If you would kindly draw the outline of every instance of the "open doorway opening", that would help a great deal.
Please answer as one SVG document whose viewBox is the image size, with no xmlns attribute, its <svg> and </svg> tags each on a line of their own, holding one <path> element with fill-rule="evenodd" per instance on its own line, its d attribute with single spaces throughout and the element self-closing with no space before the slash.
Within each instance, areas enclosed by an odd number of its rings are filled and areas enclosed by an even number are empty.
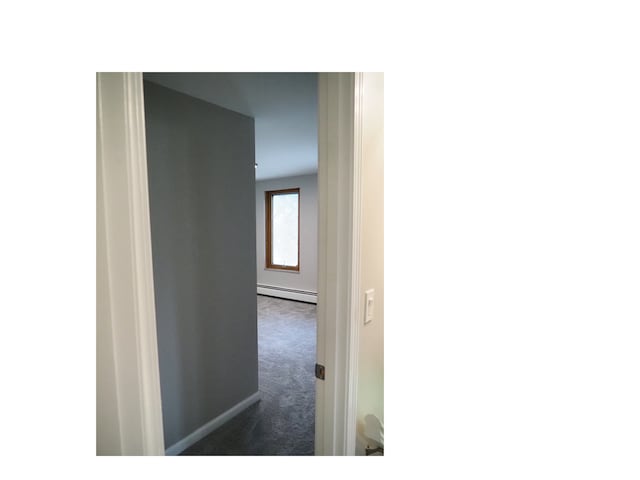
<svg viewBox="0 0 640 480">
<path fill-rule="evenodd" d="M 314 455 L 317 270 L 317 90 L 317 74 L 213 73 L 152 73 L 144 75 L 147 152 L 159 360 L 165 446 L 167 454 L 242 455 Z M 268 206 L 266 192 L 297 189 L 298 218 L 294 229 L 281 222 L 280 197 Z M 278 233 L 297 230 L 297 243 Z"/>
<path fill-rule="evenodd" d="M 316 380 L 315 455 L 351 455 L 357 452 L 356 433 L 361 413 L 383 419 L 381 331 L 383 324 L 381 260 L 381 231 L 382 125 L 382 74 L 318 73 L 318 249 L 317 362 L 327 372 L 324 380 Z M 163 422 L 159 374 L 159 350 L 167 347 L 186 361 L 196 355 L 200 347 L 209 343 L 206 336 L 195 343 L 195 352 L 178 350 L 179 343 L 159 345 L 156 326 L 157 298 L 164 300 L 163 311 L 177 310 L 181 319 L 177 333 L 193 336 L 194 330 L 182 303 L 174 295 L 155 296 L 154 287 L 157 272 L 150 259 L 159 255 L 156 247 L 152 255 L 149 207 L 150 194 L 145 135 L 145 111 L 142 73 L 113 72 L 97 74 L 97 169 L 98 241 L 97 258 L 99 286 L 97 381 L 98 455 L 152 455 L 171 454 L 180 444 L 166 446 L 167 429 L 177 427 Z M 217 183 L 176 196 L 178 201 L 166 203 L 167 211 L 179 217 L 194 198 L 194 191 L 200 196 L 228 191 L 230 175 L 255 176 L 252 165 L 236 161 L 235 155 L 224 155 L 221 163 L 241 169 L 212 176 L 206 169 L 196 170 L 198 177 L 210 176 Z M 233 350 L 237 357 L 231 368 L 213 361 L 205 365 L 226 372 L 233 381 L 223 389 L 208 390 L 211 399 L 222 399 L 240 385 L 252 385 L 252 376 L 239 374 L 241 357 L 252 352 L 221 342 L 225 335 L 215 335 L 216 352 Z M 225 278 L 217 267 L 202 269 L 201 274 L 223 279 L 214 292 L 235 292 L 230 283 L 246 277 L 233 268 Z M 169 246 L 193 238 L 194 226 L 202 224 L 189 217 L 184 229 L 168 229 Z M 370 288 L 375 288 L 375 318 L 369 319 L 360 335 L 363 304 L 359 301 Z M 197 249 L 183 248 L 175 252 L 174 270 L 193 268 Z M 174 390 L 164 389 L 179 396 L 193 387 L 192 379 L 210 374 L 195 367 Z M 199 308 L 203 311 L 219 311 L 229 304 L 239 305 L 235 295 L 227 295 Z M 191 419 L 211 402 L 176 404 L 183 417 Z M 179 169 L 162 188 L 175 191 L 192 181 Z M 227 230 L 209 228 L 203 244 L 225 242 Z M 237 332 L 244 325 L 231 323 L 225 331 L 251 338 L 251 330 Z M 239 203 L 227 206 L 248 209 L 256 197 L 248 193 Z M 359 268 L 377 258 L 375 275 L 370 276 Z M 161 121 L 158 125 L 168 132 L 181 132 L 184 122 L 173 126 Z M 212 426 L 213 422 L 186 435 L 185 443 Z M 376 254 L 366 253 L 367 239 L 375 239 Z M 194 146 L 205 145 L 212 131 L 207 129 Z M 371 232 L 362 207 L 374 214 Z M 155 143 L 160 150 L 173 151 L 165 141 Z M 375 362 L 357 355 L 365 350 L 374 356 Z M 257 401 L 252 393 L 238 407 Z M 192 130 L 202 132 L 202 122 L 194 122 Z M 176 282 L 176 289 L 189 288 L 188 282 Z M 252 145 L 253 137 L 248 136 L 239 146 Z M 238 136 L 223 135 L 223 139 L 236 143 Z M 379 431 L 372 438 L 365 430 L 365 436 L 379 443 Z M 254 289 L 256 283 L 246 282 L 243 288 Z M 361 376 L 363 364 L 373 369 Z M 176 166 L 183 167 L 185 159 L 180 155 Z M 369 88 L 365 79 L 377 79 Z M 206 161 L 203 168 L 219 163 Z M 366 177 L 369 170 L 376 182 Z M 245 271 L 255 271 L 255 264 Z M 246 312 L 256 312 L 255 305 Z"/>
</svg>

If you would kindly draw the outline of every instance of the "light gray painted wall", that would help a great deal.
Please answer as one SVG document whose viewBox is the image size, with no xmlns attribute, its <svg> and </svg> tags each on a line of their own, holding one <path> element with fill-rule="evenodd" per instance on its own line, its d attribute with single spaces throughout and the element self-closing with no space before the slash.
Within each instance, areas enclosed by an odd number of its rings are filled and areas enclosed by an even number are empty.
<svg viewBox="0 0 640 480">
<path fill-rule="evenodd" d="M 239 73 L 225 72 L 145 72 L 145 79 L 234 111 L 253 117 L 255 122 L 256 161 L 259 165 L 255 179 L 262 180 L 317 173 L 317 136 L 318 94 L 317 73 L 308 72 L 288 73 L 268 72 L 243 72 Z"/>
<path fill-rule="evenodd" d="M 296 289 L 317 292 L 317 175 L 317 174 L 274 179 L 256 182 L 256 216 L 257 260 L 257 283 L 262 284 Z M 290 272 L 265 270 L 265 191 L 291 188 L 300 187 L 300 272 Z"/>
<path fill-rule="evenodd" d="M 169 447 L 258 390 L 255 246 L 255 216 L 254 123 L 251 118 L 145 81 L 145 107 L 155 293 L 165 444 Z"/>
</svg>

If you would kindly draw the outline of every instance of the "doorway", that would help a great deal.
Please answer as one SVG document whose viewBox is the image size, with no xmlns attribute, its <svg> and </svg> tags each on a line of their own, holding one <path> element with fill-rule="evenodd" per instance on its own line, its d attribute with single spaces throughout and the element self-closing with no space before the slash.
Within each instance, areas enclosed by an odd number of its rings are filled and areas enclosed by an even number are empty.
<svg viewBox="0 0 640 480">
<path fill-rule="evenodd" d="M 308 343 L 295 338 L 287 345 L 272 318 L 276 311 L 286 320 L 288 301 L 265 303 L 255 299 L 258 287 L 282 298 L 284 291 L 306 291 L 309 296 L 317 296 L 317 74 L 227 73 L 145 73 L 145 112 L 158 345 L 165 443 L 168 453 L 241 454 L 313 454 L 315 332 L 305 357 L 297 362 L 283 346 L 293 349 Z M 265 213 L 263 188 L 284 183 L 296 188 L 296 210 L 294 266 L 264 263 Z M 273 246 L 279 245 L 280 213 L 274 200 Z M 296 443 L 306 448 L 288 448 L 287 437 L 299 432 Z M 274 360 L 271 343 L 279 344 L 279 357 Z M 289 336 L 300 329 L 290 322 Z M 297 320 L 306 326 L 309 314 Z M 257 322 L 256 311 L 263 312 Z M 245 449 L 237 449 L 245 441 Z"/>
<path fill-rule="evenodd" d="M 142 75 L 134 73 L 99 73 L 98 78 L 98 172 L 98 205 L 105 205 L 104 234 L 97 239 L 99 247 L 104 241 L 105 255 L 98 255 L 99 272 L 104 272 L 111 290 L 107 292 L 99 291 L 99 298 L 104 299 L 106 307 L 98 311 L 98 325 L 111 331 L 111 335 L 98 337 L 99 350 L 109 353 L 98 357 L 98 372 L 111 371 L 110 375 L 98 374 L 98 390 L 117 397 L 117 409 L 102 408 L 98 403 L 99 425 L 108 424 L 119 426 L 113 436 L 98 427 L 98 452 L 126 455 L 160 455 L 165 452 L 159 380 L 147 185 L 147 168 L 145 148 Z M 319 110 L 318 141 L 319 230 L 318 239 L 318 335 L 317 362 L 326 366 L 326 380 L 316 382 L 315 455 L 338 455 L 353 454 L 356 398 L 354 384 L 357 380 L 353 357 L 357 352 L 357 336 L 353 334 L 354 279 L 352 273 L 358 259 L 352 239 L 354 230 L 352 219 L 354 191 L 359 179 L 352 127 L 357 116 L 353 106 L 358 77 L 348 74 L 319 74 L 318 102 Z"/>
</svg>

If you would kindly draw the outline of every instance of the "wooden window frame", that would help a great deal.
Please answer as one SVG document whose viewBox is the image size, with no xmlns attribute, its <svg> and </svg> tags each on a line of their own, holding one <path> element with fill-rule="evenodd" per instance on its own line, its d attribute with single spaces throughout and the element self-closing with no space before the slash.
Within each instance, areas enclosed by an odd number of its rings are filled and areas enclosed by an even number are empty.
<svg viewBox="0 0 640 480">
<path fill-rule="evenodd" d="M 266 221 L 265 238 L 266 249 L 265 253 L 266 267 L 268 269 L 300 272 L 300 188 L 290 188 L 278 190 L 265 191 L 265 217 Z M 297 257 L 297 266 L 289 266 L 273 264 L 272 259 L 272 200 L 273 196 L 287 194 L 291 194 L 292 193 L 296 193 L 298 197 L 298 227 L 297 238 L 298 242 Z"/>
</svg>

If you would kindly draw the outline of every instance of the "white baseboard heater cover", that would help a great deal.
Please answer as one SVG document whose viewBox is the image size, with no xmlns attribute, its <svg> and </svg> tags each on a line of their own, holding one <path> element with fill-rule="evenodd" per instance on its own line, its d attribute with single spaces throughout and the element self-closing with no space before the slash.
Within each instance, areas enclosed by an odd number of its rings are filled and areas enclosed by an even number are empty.
<svg viewBox="0 0 640 480">
<path fill-rule="evenodd" d="M 308 291 L 283 287 L 261 284 L 257 284 L 257 293 L 259 294 L 281 298 L 302 301 L 317 304 L 317 292 Z"/>
</svg>

